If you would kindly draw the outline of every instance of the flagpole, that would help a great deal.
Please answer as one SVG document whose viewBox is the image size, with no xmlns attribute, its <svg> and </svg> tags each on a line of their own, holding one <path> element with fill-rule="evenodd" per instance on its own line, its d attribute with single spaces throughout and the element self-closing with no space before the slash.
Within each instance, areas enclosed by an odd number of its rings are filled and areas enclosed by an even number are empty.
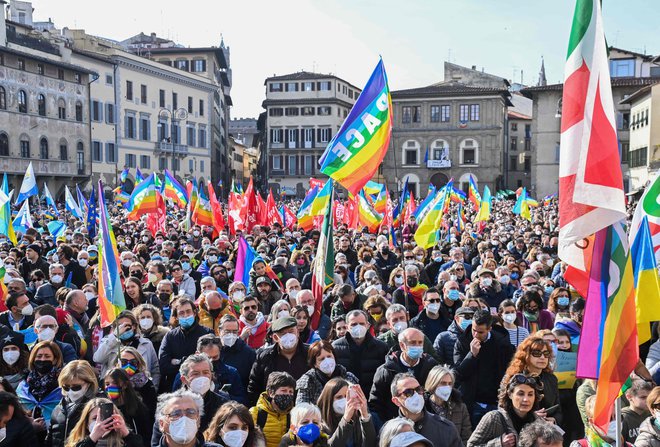
<svg viewBox="0 0 660 447">
<path fill-rule="evenodd" d="M 399 227 L 401 230 L 399 234 L 398 243 L 400 251 L 400 265 L 403 271 L 403 276 L 404 284 L 403 286 L 406 312 L 408 312 L 408 308 L 409 302 L 407 290 L 407 277 L 404 263 L 403 246 L 403 237 L 402 228 L 403 224 L 402 222 L 403 214 L 402 203 L 397 203 L 400 210 L 399 215 Z M 401 181 L 403 180 L 398 178 L 398 161 L 396 153 L 393 152 L 395 176 L 397 187 L 397 193 L 400 201 L 402 200 L 401 187 Z M 392 214 L 392 227 L 394 227 L 394 218 Z M 396 235 L 396 230 L 392 229 L 394 235 Z"/>
<path fill-rule="evenodd" d="M 616 433 L 618 434 L 616 438 L 616 447 L 623 447 L 622 442 L 622 437 L 621 433 L 622 425 L 622 416 L 621 412 L 622 410 L 621 397 L 617 397 L 615 401 L 615 414 L 616 428 L 617 426 Z"/>
</svg>

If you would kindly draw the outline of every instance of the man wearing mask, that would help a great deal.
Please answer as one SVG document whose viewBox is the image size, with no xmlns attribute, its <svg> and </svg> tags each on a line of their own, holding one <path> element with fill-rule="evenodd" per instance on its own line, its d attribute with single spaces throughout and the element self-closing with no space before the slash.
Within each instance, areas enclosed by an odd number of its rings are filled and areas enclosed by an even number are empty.
<svg viewBox="0 0 660 447">
<path fill-rule="evenodd" d="M 344 235 L 339 239 L 339 248 L 336 253 L 341 253 L 345 255 L 346 259 L 351 271 L 354 271 L 359 263 L 357 252 L 351 248 L 350 240 L 348 236 Z"/>
<path fill-rule="evenodd" d="M 6 300 L 7 311 L 0 313 L 0 324 L 1 324 L 15 331 L 26 329 L 33 324 L 34 319 L 33 314 L 33 308 L 29 301 L 28 296 L 23 292 L 12 292 Z"/>
<path fill-rule="evenodd" d="M 55 340 L 55 336 L 58 329 L 58 325 L 57 320 L 53 317 L 45 314 L 37 319 L 34 325 L 34 329 L 39 341 L 51 341 L 56 343 L 62 352 L 64 364 L 78 359 L 74 347 L 70 344 Z"/>
<path fill-rule="evenodd" d="M 343 284 L 338 289 L 336 293 L 338 299 L 336 301 L 332 306 L 331 313 L 331 321 L 338 317 L 346 314 L 353 310 L 361 310 L 365 300 L 365 297 L 357 295 L 353 287 L 349 284 Z"/>
<path fill-rule="evenodd" d="M 185 298 L 179 298 L 174 302 L 172 315 L 175 320 L 175 327 L 166 334 L 161 343 L 159 354 L 159 363 L 161 375 L 160 390 L 170 390 L 183 359 L 196 351 L 198 338 L 206 334 L 211 333 L 211 330 L 198 324 L 197 313 L 197 308 L 192 300 Z"/>
<path fill-rule="evenodd" d="M 187 357 L 180 366 L 180 375 L 183 386 L 188 390 L 201 396 L 204 401 L 204 413 L 200 422 L 200 429 L 205 430 L 209 425 L 213 417 L 219 408 L 226 402 L 230 400 L 228 394 L 223 392 L 218 393 L 211 390 L 214 377 L 214 366 L 212 361 L 207 354 L 201 353 L 196 353 Z"/>
<path fill-rule="evenodd" d="M 392 403 L 398 407 L 399 415 L 410 420 L 414 425 L 414 431 L 429 440 L 434 447 L 460 447 L 463 445 L 456 428 L 453 423 L 444 418 L 433 415 L 424 409 L 424 389 L 414 375 L 408 372 L 404 372 L 396 375 L 392 381 L 390 389 Z"/>
<path fill-rule="evenodd" d="M 383 422 L 397 416 L 397 408 L 391 398 L 390 389 L 393 378 L 399 373 L 406 372 L 412 372 L 415 378 L 421 383 L 425 383 L 430 370 L 437 365 L 437 361 L 429 355 L 423 352 L 423 347 L 425 336 L 420 330 L 413 328 L 407 328 L 398 335 L 399 351 L 392 352 L 385 358 L 385 363 L 378 368 L 375 374 L 369 398 L 369 408 L 377 413 Z"/>
<path fill-rule="evenodd" d="M 68 293 L 65 300 L 64 309 L 72 317 L 75 329 L 82 333 L 79 334 L 81 338 L 85 338 L 89 325 L 89 317 L 87 316 L 88 302 L 84 293 L 80 290 L 75 289 Z"/>
<path fill-rule="evenodd" d="M 389 349 L 385 343 L 377 339 L 369 332 L 370 326 L 367 314 L 362 310 L 352 310 L 345 316 L 348 329 L 344 337 L 339 338 L 332 343 L 335 353 L 335 360 L 358 378 L 360 385 L 366 396 L 370 392 L 376 370 L 382 364 Z"/>
<path fill-rule="evenodd" d="M 239 322 L 232 314 L 227 314 L 222 317 L 219 324 L 219 334 L 222 345 L 221 354 L 224 363 L 237 369 L 242 383 L 245 386 L 248 382 L 251 369 L 256 357 L 255 350 L 250 347 L 244 340 L 239 337 Z"/>
<path fill-rule="evenodd" d="M 282 438 L 289 429 L 290 423 L 290 416 L 289 414 L 295 403 L 295 391 L 296 381 L 287 372 L 275 372 L 269 375 L 265 391 L 260 395 L 256 405 L 249 409 L 256 425 L 262 430 L 265 438 L 267 447 L 275 447 L 279 446 Z"/>
<path fill-rule="evenodd" d="M 270 326 L 266 320 L 262 312 L 259 312 L 259 303 L 257 299 L 251 296 L 247 296 L 240 304 L 240 311 L 239 324 L 240 338 L 252 348 L 257 349 L 263 346 Z"/>
<path fill-rule="evenodd" d="M 251 371 L 248 386 L 248 402 L 254 405 L 262 392 L 266 389 L 267 381 L 269 374 L 276 371 L 288 372 L 296 380 L 308 371 L 307 356 L 308 346 L 300 341 L 296 319 L 292 317 L 285 317 L 275 320 L 272 327 L 274 345 L 263 347 L 257 353 L 256 359 Z"/>
<path fill-rule="evenodd" d="M 495 275 L 493 271 L 482 267 L 477 273 L 479 279 L 468 286 L 469 296 L 476 298 L 483 298 L 491 308 L 498 308 L 499 305 L 506 297 L 499 282 L 495 280 Z"/>
<path fill-rule="evenodd" d="M 458 338 L 464 333 L 465 329 L 471 325 L 473 316 L 476 309 L 468 307 L 461 307 L 457 310 L 452 322 L 446 331 L 441 332 L 435 339 L 433 346 L 440 364 L 445 364 L 450 366 L 454 366 L 454 347 Z"/>
<path fill-rule="evenodd" d="M 380 244 L 378 252 L 374 255 L 375 262 L 379 272 L 381 278 L 389 278 L 391 273 L 393 269 L 397 266 L 398 262 L 397 256 L 391 252 L 387 241 Z"/>
<path fill-rule="evenodd" d="M 286 294 L 288 295 L 288 299 L 289 303 L 292 307 L 296 305 L 296 298 L 298 294 L 301 290 L 301 286 L 299 280 L 294 278 L 290 278 L 292 279 L 287 280 L 285 284 Z"/>
<path fill-rule="evenodd" d="M 276 290 L 273 290 L 273 286 L 272 282 L 270 278 L 266 276 L 259 276 L 256 280 L 255 284 L 256 284 L 257 295 L 261 308 L 265 314 L 270 313 L 271 308 L 273 304 L 282 298 L 282 293 Z"/>
<path fill-rule="evenodd" d="M 395 290 L 392 295 L 392 302 L 406 306 L 407 311 L 411 318 L 415 317 L 423 307 L 423 293 L 427 290 L 427 286 L 419 283 L 419 269 L 414 265 L 405 265 L 405 285 Z"/>
<path fill-rule="evenodd" d="M 310 318 L 314 321 L 313 317 L 316 311 L 316 301 L 311 290 L 306 289 L 299 292 L 296 297 L 296 304 L 307 308 Z M 321 339 L 325 339 L 330 331 L 332 325 L 329 317 L 319 309 L 318 312 L 320 316 L 316 325 L 312 324 L 311 328 L 316 331 Z"/>
<path fill-rule="evenodd" d="M 219 292 L 215 291 L 205 292 L 203 297 L 199 301 L 199 319 L 200 325 L 204 326 L 212 330 L 214 334 L 219 334 L 219 323 L 222 317 L 231 312 L 228 300 L 222 297 Z"/>
<path fill-rule="evenodd" d="M 432 281 L 436 280 L 444 262 L 443 261 L 442 252 L 437 248 L 432 250 L 430 262 L 425 266 L 424 270 L 428 278 Z"/>
<path fill-rule="evenodd" d="M 509 340 L 508 336 L 492 330 L 494 319 L 488 310 L 477 310 L 474 315 L 472 323 L 457 340 L 454 350 L 454 361 L 460 390 L 471 416 L 472 424 L 475 428 L 483 415 L 492 410 L 497 409 L 498 391 L 501 380 L 515 351 Z"/>
<path fill-rule="evenodd" d="M 35 270 L 41 270 L 48 280 L 49 266 L 47 261 L 41 256 L 42 250 L 41 246 L 37 244 L 29 244 L 26 249 L 25 256 L 21 261 L 19 265 L 19 270 L 23 279 L 26 283 L 30 281 L 31 277 L 31 272 Z"/>
<path fill-rule="evenodd" d="M 89 252 L 85 250 L 81 250 L 78 252 L 77 259 L 78 263 L 85 273 L 86 282 L 91 282 L 93 275 L 94 271 L 94 267 L 90 265 L 90 259 Z"/>
<path fill-rule="evenodd" d="M 197 354 L 204 354 L 208 356 L 213 365 L 213 375 L 211 389 L 217 393 L 223 395 L 227 394 L 230 399 L 245 404 L 246 400 L 245 388 L 235 367 L 226 364 L 221 356 L 221 351 L 222 345 L 219 337 L 212 334 L 208 334 L 199 338 L 197 345 Z"/>
<path fill-rule="evenodd" d="M 217 444 L 206 442 L 197 438 L 197 433 L 204 430 L 201 425 L 202 413 L 204 413 L 204 402 L 200 395 L 186 390 L 178 390 L 174 392 L 159 396 L 159 402 L 156 412 L 156 423 L 152 437 L 151 444 L 166 447 L 206 447 L 217 446 Z"/>
<path fill-rule="evenodd" d="M 38 305 L 45 304 L 49 304 L 57 307 L 59 304 L 55 298 L 55 294 L 59 288 L 64 284 L 64 265 L 57 263 L 52 263 L 49 268 L 49 273 L 50 279 L 39 287 L 36 291 L 35 296 L 35 301 Z"/>
<path fill-rule="evenodd" d="M 71 283 L 81 289 L 87 282 L 87 279 L 84 268 L 80 266 L 74 256 L 73 248 L 67 244 L 61 244 L 57 249 L 56 253 L 59 261 L 64 267 L 64 271 L 63 275 L 65 280 L 71 277 Z"/>
<path fill-rule="evenodd" d="M 399 338 L 400 334 L 409 327 L 408 315 L 404 306 L 400 304 L 393 304 L 388 307 L 385 313 L 385 317 L 390 330 L 378 337 L 378 339 L 382 341 L 387 345 L 389 350 L 398 350 L 400 345 Z M 427 354 L 435 356 L 435 353 L 433 349 L 432 342 L 424 334 L 423 341 L 423 351 Z"/>
<path fill-rule="evenodd" d="M 219 251 L 217 248 L 213 246 L 207 249 L 204 257 L 204 261 L 201 263 L 197 269 L 197 272 L 204 276 L 210 276 L 210 270 L 213 265 L 218 263 L 219 257 L 218 259 Z"/>
<path fill-rule="evenodd" d="M 201 227 L 198 225 L 194 225 L 192 229 L 191 230 L 191 234 L 189 238 L 188 239 L 188 244 L 194 248 L 195 250 L 199 250 L 202 246 L 202 238 Z"/>
<path fill-rule="evenodd" d="M 437 336 L 448 328 L 452 321 L 455 309 L 459 307 L 454 300 L 449 299 L 449 305 L 446 304 L 447 298 L 443 301 L 439 291 L 434 287 L 426 290 L 423 297 L 424 310 L 410 321 L 410 325 L 422 331 L 429 340 L 429 345 L 432 346 L 430 340 L 435 340 Z M 458 284 L 449 280 L 445 285 L 445 288 L 448 283 L 453 283 L 458 291 Z"/>
</svg>

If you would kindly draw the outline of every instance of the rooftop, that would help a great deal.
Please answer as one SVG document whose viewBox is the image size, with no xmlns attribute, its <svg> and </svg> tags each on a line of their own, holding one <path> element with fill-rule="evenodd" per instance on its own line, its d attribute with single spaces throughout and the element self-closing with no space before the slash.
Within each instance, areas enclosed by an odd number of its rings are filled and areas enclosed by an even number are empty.
<svg viewBox="0 0 660 447">
<path fill-rule="evenodd" d="M 637 86 L 641 87 L 654 84 L 660 82 L 660 78 L 656 77 L 618 77 L 616 78 L 611 78 L 611 83 L 612 87 L 632 87 Z M 528 97 L 534 93 L 546 91 L 563 91 L 563 84 L 559 83 L 560 84 L 553 84 L 545 86 L 537 86 L 525 88 L 521 90 L 522 94 Z"/>
<path fill-rule="evenodd" d="M 447 81 L 434 84 L 424 87 L 392 91 L 392 98 L 420 97 L 427 96 L 462 96 L 485 95 L 504 95 L 509 96 L 508 90 L 504 88 L 476 87 L 467 85 L 454 81 Z"/>
<path fill-rule="evenodd" d="M 356 89 L 361 90 L 357 87 L 338 77 L 332 74 L 328 74 L 318 73 L 303 71 L 278 76 L 274 75 L 265 79 L 264 85 L 270 81 L 298 81 L 311 80 L 332 79 L 336 79 L 346 83 Z"/>
<path fill-rule="evenodd" d="M 193 53 L 214 52 L 220 63 L 220 67 L 226 69 L 228 66 L 224 52 L 221 48 L 217 47 L 169 47 L 165 48 L 159 47 L 148 48 L 148 52 L 152 55 L 161 55 L 178 54 L 183 55 Z"/>
<path fill-rule="evenodd" d="M 655 83 L 647 85 L 641 88 L 621 101 L 620 100 L 620 104 L 632 104 L 636 100 L 650 92 L 652 88 L 660 83 L 660 79 L 657 79 Z"/>
</svg>

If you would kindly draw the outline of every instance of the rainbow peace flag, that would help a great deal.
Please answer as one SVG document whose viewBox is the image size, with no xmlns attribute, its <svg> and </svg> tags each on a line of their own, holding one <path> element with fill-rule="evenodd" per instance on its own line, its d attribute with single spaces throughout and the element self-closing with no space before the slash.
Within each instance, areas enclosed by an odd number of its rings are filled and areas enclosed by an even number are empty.
<svg viewBox="0 0 660 447">
<path fill-rule="evenodd" d="M 375 182 L 371 180 L 369 180 L 365 185 L 363 189 L 364 189 L 366 194 L 374 195 L 378 195 L 382 191 L 385 189 L 385 185 L 380 183 Z"/>
<path fill-rule="evenodd" d="M 640 223 L 639 229 L 636 233 L 631 248 L 631 255 L 633 266 L 634 279 L 636 294 L 637 326 L 640 345 L 651 339 L 651 322 L 660 320 L 660 281 L 658 277 L 657 266 L 654 252 L 653 241 L 648 220 L 648 216 L 644 216 Z"/>
<path fill-rule="evenodd" d="M 213 214 L 211 206 L 209 199 L 205 197 L 202 189 L 199 190 L 198 199 L 196 205 L 192 214 L 192 220 L 195 224 L 200 225 L 213 226 Z"/>
<path fill-rule="evenodd" d="M 141 215 L 151 213 L 157 212 L 157 207 L 156 192 L 157 188 L 155 174 L 153 173 L 147 178 L 136 185 L 126 205 L 126 207 L 129 212 L 127 216 L 129 220 L 138 220 Z"/>
<path fill-rule="evenodd" d="M 318 193 L 314 199 L 311 204 L 311 210 L 310 212 L 311 216 L 317 216 L 325 214 L 331 198 L 332 193 L 333 183 L 332 179 L 329 179 Z"/>
<path fill-rule="evenodd" d="M 313 216 L 311 213 L 312 204 L 316 196 L 319 192 L 319 188 L 320 187 L 316 186 L 310 190 L 309 190 L 303 201 L 296 216 L 298 223 L 305 231 L 309 231 L 313 225 Z"/>
<path fill-rule="evenodd" d="M 382 161 L 389 146 L 392 127 L 392 106 L 385 68 L 381 59 L 348 116 L 337 133 L 329 143 L 319 162 L 321 167 L 321 172 L 334 179 L 355 196 L 360 191 L 374 175 Z"/>
<path fill-rule="evenodd" d="M 186 207 L 188 201 L 188 197 L 186 189 L 181 185 L 168 169 L 165 169 L 165 173 L 164 188 L 163 192 L 165 197 L 175 203 L 178 207 L 182 209 Z"/>
<path fill-rule="evenodd" d="M 358 197 L 358 208 L 359 216 L 358 220 L 361 227 L 368 226 L 369 232 L 376 233 L 380 224 L 383 219 L 382 215 L 376 212 L 371 205 L 370 205 L 365 197 L 364 192 L 361 191 Z"/>
<path fill-rule="evenodd" d="M 257 253 L 253 249 L 242 236 L 239 237 L 235 268 L 234 280 L 242 282 L 247 288 L 250 283 L 250 271 L 254 262 L 258 257 Z"/>
<path fill-rule="evenodd" d="M 379 213 L 380 214 L 384 214 L 386 210 L 387 202 L 387 192 L 386 188 L 382 188 L 378 195 L 373 205 L 375 211 Z M 366 187 L 365 190 L 366 192 Z"/>
<path fill-rule="evenodd" d="M 474 209 L 478 209 L 480 205 L 481 199 L 477 186 L 472 175 L 469 175 L 469 192 L 468 197 L 470 201 L 473 205 Z"/>
<path fill-rule="evenodd" d="M 120 275 L 119 260 L 119 256 L 116 241 L 106 208 L 103 184 L 99 180 L 98 189 L 99 204 L 98 211 L 99 219 L 100 223 L 98 239 L 98 263 L 99 267 L 98 284 L 98 302 L 100 311 L 101 327 L 107 327 L 112 323 L 120 312 L 126 309 L 126 305 L 124 297 Z"/>
</svg>

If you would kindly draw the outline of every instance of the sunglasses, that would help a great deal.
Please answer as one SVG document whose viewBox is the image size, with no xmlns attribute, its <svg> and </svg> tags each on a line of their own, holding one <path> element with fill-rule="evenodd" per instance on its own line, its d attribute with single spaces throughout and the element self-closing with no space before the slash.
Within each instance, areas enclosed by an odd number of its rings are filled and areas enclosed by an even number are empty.
<svg viewBox="0 0 660 447">
<path fill-rule="evenodd" d="M 244 306 L 243 309 L 246 310 L 256 310 L 258 309 L 258 305 L 253 305 L 251 306 Z"/>
<path fill-rule="evenodd" d="M 429 303 L 441 303 L 441 299 L 430 299 L 426 301 Z"/>
<path fill-rule="evenodd" d="M 509 385 L 529 385 L 533 387 L 538 390 L 542 390 L 544 385 L 540 381 L 538 377 L 534 377 L 521 374 L 516 374 L 510 379 Z"/>
<path fill-rule="evenodd" d="M 220 338 L 214 337 L 213 338 L 209 337 L 207 338 L 203 338 L 199 339 L 199 343 L 201 346 L 214 345 L 221 345 L 221 341 Z"/>
<path fill-rule="evenodd" d="M 137 362 L 135 360 L 121 359 L 120 360 L 120 364 L 123 366 L 131 365 L 133 366 L 137 366 Z"/>
<path fill-rule="evenodd" d="M 67 385 L 63 385 L 62 388 L 63 390 L 67 392 L 72 391 L 78 391 L 82 389 L 83 385 L 70 385 L 72 386 Z"/>
<path fill-rule="evenodd" d="M 531 349 L 530 355 L 531 353 L 532 357 L 539 358 L 543 356 L 545 358 L 550 358 L 551 354 L 551 352 L 550 351 L 532 350 Z"/>
<path fill-rule="evenodd" d="M 399 393 L 398 396 L 402 396 L 406 398 L 408 398 L 412 397 L 415 393 L 419 394 L 423 394 L 425 390 L 423 386 L 420 385 L 419 387 L 406 389 Z"/>
</svg>

